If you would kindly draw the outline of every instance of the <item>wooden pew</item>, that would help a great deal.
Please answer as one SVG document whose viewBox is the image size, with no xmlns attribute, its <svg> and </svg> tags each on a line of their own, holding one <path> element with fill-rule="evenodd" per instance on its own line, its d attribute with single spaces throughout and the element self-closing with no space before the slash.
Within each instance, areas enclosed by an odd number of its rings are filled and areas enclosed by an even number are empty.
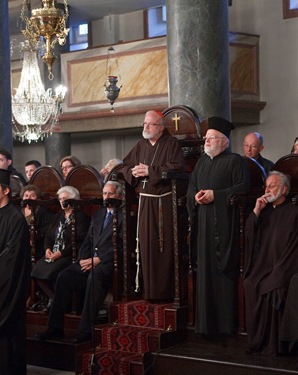
<svg viewBox="0 0 298 375">
<path fill-rule="evenodd" d="M 175 294 L 174 303 L 178 306 L 186 306 L 188 302 L 188 293 L 187 276 L 189 264 L 189 251 L 187 243 L 188 229 L 188 218 L 186 206 L 186 194 L 188 185 L 189 175 L 201 153 L 203 143 L 199 119 L 192 110 L 184 106 L 174 106 L 166 109 L 163 113 L 165 117 L 166 126 L 171 135 L 175 136 L 181 144 L 185 160 L 185 173 L 169 172 L 164 174 L 162 178 L 171 179 L 172 198 L 173 206 L 174 240 L 174 266 L 173 270 L 175 286 Z M 124 187 L 125 194 L 124 199 L 123 243 L 123 259 L 124 257 L 123 271 L 124 298 L 129 300 L 138 298 L 142 298 L 142 295 L 135 295 L 134 289 L 135 289 L 134 281 L 136 268 L 135 263 L 136 232 L 138 201 L 138 191 L 126 183 L 121 173 L 121 165 L 118 165 L 110 174 L 109 178 L 119 181 Z"/>
<path fill-rule="evenodd" d="M 243 157 L 247 168 L 250 183 L 249 192 L 245 195 L 233 196 L 231 199 L 231 205 L 237 205 L 239 212 L 239 237 L 240 265 L 238 284 L 238 322 L 239 332 L 246 332 L 245 315 L 245 305 L 243 283 L 244 252 L 245 250 L 245 226 L 247 217 L 254 207 L 256 199 L 264 193 L 264 187 L 266 179 L 266 174 L 263 168 L 253 159 Z"/>
<path fill-rule="evenodd" d="M 60 205 L 57 199 L 57 191 L 63 186 L 69 185 L 77 188 L 80 193 L 81 200 L 68 200 L 74 213 L 72 223 L 72 260 L 76 262 L 78 250 L 76 244 L 76 212 L 83 210 L 89 216 L 102 207 L 102 189 L 103 185 L 101 176 L 94 167 L 81 165 L 72 169 L 64 182 L 59 172 L 54 168 L 50 166 L 44 166 L 35 171 L 31 178 L 29 183 L 38 187 L 42 192 L 42 201 L 30 201 L 33 212 L 39 205 L 47 205 L 52 209 L 56 210 L 60 209 Z M 114 279 L 118 281 L 113 285 L 116 285 L 113 291 L 113 298 L 117 299 L 121 296 L 119 277 L 119 264 L 117 248 L 117 219 L 114 217 L 113 234 L 115 247 L 114 258 L 115 274 Z M 33 220 L 30 230 L 32 245 L 32 268 L 35 263 L 34 239 L 36 232 Z M 36 293 L 36 287 L 34 281 L 32 281 L 31 292 L 31 300 L 34 304 Z M 77 306 L 73 310 L 77 311 Z"/>
<path fill-rule="evenodd" d="M 28 183 L 28 184 L 37 186 L 40 190 L 42 194 L 42 200 L 30 200 L 29 202 L 33 215 L 33 219 L 29 228 L 30 232 L 31 250 L 31 263 L 32 269 L 36 262 L 36 254 L 35 247 L 37 232 L 36 234 L 35 217 L 35 212 L 38 207 L 44 205 L 49 209 L 56 213 L 60 209 L 60 205 L 57 199 L 57 192 L 63 185 L 63 181 L 62 177 L 58 171 L 54 168 L 50 166 L 43 166 L 35 170 Z M 30 294 L 30 306 L 34 305 L 37 299 L 37 286 L 35 280 L 31 279 Z"/>
<path fill-rule="evenodd" d="M 12 174 L 11 173 L 10 180 L 11 194 L 11 198 L 16 202 L 19 197 L 20 199 L 20 194 L 22 189 L 24 186 L 23 182 L 22 181 L 19 176 Z"/>
<path fill-rule="evenodd" d="M 59 172 L 53 167 L 49 166 L 42 166 L 36 169 L 30 179 L 29 184 L 32 184 L 38 187 L 41 191 L 44 199 L 52 199 L 57 198 L 56 192 L 64 185 L 63 179 Z"/>
<path fill-rule="evenodd" d="M 197 114 L 191 108 L 180 105 L 169 107 L 163 111 L 165 118 L 167 128 L 170 134 L 178 139 L 181 145 L 185 162 L 184 172 L 172 180 L 172 189 L 174 220 L 174 228 L 176 228 L 174 235 L 174 261 L 175 283 L 175 303 L 178 305 L 188 305 L 188 324 L 193 326 L 195 317 L 196 285 L 196 265 L 193 263 L 191 253 L 191 243 L 190 239 L 191 235 L 190 224 L 188 221 L 188 215 L 186 205 L 186 196 L 190 175 L 204 150 L 204 141 L 203 137 L 206 133 L 207 129 L 206 122 L 201 122 Z"/>
<path fill-rule="evenodd" d="M 123 192 L 123 196 L 122 213 L 123 217 L 122 228 L 123 233 L 122 254 L 122 274 L 121 278 L 122 288 L 121 299 L 124 301 L 130 300 L 135 298 L 134 287 L 134 282 L 136 267 L 135 263 L 136 231 L 137 218 L 138 198 L 135 189 L 126 183 L 121 172 L 121 163 L 113 168 L 107 177 L 107 180 L 117 181 L 121 184 Z"/>
<path fill-rule="evenodd" d="M 291 186 L 290 197 L 294 197 L 298 195 L 298 154 L 289 154 L 280 158 L 275 164 L 273 169 L 283 173 L 289 175 L 291 179 Z"/>
</svg>

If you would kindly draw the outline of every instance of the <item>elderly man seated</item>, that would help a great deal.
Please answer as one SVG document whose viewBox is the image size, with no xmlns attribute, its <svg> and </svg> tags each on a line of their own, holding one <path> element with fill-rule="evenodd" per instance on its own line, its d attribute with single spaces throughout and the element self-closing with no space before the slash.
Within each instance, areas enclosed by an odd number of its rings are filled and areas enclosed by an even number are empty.
<svg viewBox="0 0 298 375">
<path fill-rule="evenodd" d="M 290 188 L 290 182 L 289 177 L 277 171 L 271 171 L 266 181 L 265 194 L 258 198 L 253 211 L 248 218 L 246 225 L 245 265 L 244 270 L 244 285 L 246 312 L 247 334 L 249 346 L 249 352 L 264 355 L 276 355 L 283 352 L 280 342 L 280 324 L 283 318 L 284 306 L 291 277 L 298 272 L 298 208 L 287 198 Z"/>
<path fill-rule="evenodd" d="M 52 308 L 49 315 L 48 328 L 45 332 L 35 335 L 38 340 L 47 340 L 61 338 L 64 334 L 64 315 L 68 309 L 74 292 L 77 292 L 85 296 L 83 308 L 79 326 L 79 331 L 73 341 L 77 343 L 91 340 L 94 326 L 97 314 L 112 284 L 113 270 L 113 260 L 114 246 L 112 238 L 113 231 L 112 218 L 113 211 L 112 207 L 107 207 L 101 209 L 93 214 L 88 233 L 80 249 L 77 261 L 62 271 L 59 275 L 57 280 Z M 103 197 L 105 201 L 108 199 L 122 199 L 122 187 L 118 182 L 112 181 L 108 181 L 103 188 Z M 118 236 L 121 236 L 122 215 L 120 208 L 117 213 L 118 215 Z"/>
</svg>

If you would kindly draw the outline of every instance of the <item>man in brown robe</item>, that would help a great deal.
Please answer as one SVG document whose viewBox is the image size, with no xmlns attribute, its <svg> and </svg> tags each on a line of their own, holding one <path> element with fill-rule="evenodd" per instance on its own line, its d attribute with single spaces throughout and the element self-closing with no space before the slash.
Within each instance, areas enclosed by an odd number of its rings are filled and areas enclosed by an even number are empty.
<svg viewBox="0 0 298 375">
<path fill-rule="evenodd" d="M 139 194 L 139 204 L 136 253 L 137 261 L 136 291 L 139 291 L 140 273 L 142 277 L 143 298 L 150 300 L 168 300 L 174 297 L 173 225 L 173 214 L 171 190 L 171 182 L 162 178 L 163 172 L 171 170 L 182 170 L 183 156 L 179 141 L 168 133 L 164 123 L 164 115 L 160 112 L 152 110 L 146 113 L 143 125 L 143 137 L 123 160 L 123 176 L 129 184 L 138 188 Z M 142 269 L 139 269 L 139 262 Z"/>
<path fill-rule="evenodd" d="M 257 199 L 254 209 L 247 219 L 245 237 L 246 235 L 244 277 L 247 335 L 250 352 L 262 355 L 276 355 L 284 351 L 280 344 L 280 326 L 283 316 L 284 306 L 291 277 L 298 272 L 298 207 L 286 199 L 290 189 L 290 182 L 287 176 L 277 171 L 271 171 L 266 181 L 265 194 Z"/>
</svg>

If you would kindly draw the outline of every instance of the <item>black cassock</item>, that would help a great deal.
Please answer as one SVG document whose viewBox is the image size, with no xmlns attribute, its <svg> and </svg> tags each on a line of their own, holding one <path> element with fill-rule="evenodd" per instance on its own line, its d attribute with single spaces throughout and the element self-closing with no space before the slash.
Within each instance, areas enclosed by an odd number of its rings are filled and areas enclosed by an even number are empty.
<svg viewBox="0 0 298 375">
<path fill-rule="evenodd" d="M 196 319 L 196 332 L 208 335 L 231 334 L 237 332 L 237 279 L 239 271 L 239 220 L 237 208 L 230 205 L 230 196 L 247 193 L 247 172 L 245 168 L 243 158 L 239 155 L 225 151 L 212 159 L 205 154 L 199 159 L 191 176 L 187 195 L 188 201 L 188 208 L 192 223 L 192 251 L 197 263 Z M 195 194 L 201 189 L 214 191 L 214 202 L 204 205 L 197 205 L 194 198 Z"/>
<path fill-rule="evenodd" d="M 28 226 L 22 213 L 18 210 L 10 203 L 0 209 L 0 302 L 0 375 L 21 375 L 26 374 L 26 300 L 28 296 L 29 279 L 31 263 Z"/>
<path fill-rule="evenodd" d="M 246 224 L 246 232 L 244 282 L 247 334 L 250 351 L 266 355 L 275 355 L 283 351 L 280 341 L 279 334 L 287 292 L 291 277 L 298 272 L 298 207 L 289 202 L 285 202 L 273 208 L 271 204 L 265 207 L 258 218 L 251 212 Z"/>
<path fill-rule="evenodd" d="M 179 141 L 168 133 L 166 128 L 163 134 L 154 145 L 144 139 L 140 140 L 124 159 L 124 163 L 122 171 L 126 180 L 130 185 L 137 186 L 140 193 L 139 222 L 139 233 L 140 257 L 142 273 L 143 293 L 143 298 L 157 300 L 167 300 L 174 297 L 174 263 L 173 240 L 173 217 L 172 196 L 167 194 L 171 192 L 171 181 L 162 179 L 162 173 L 171 170 L 181 170 L 183 163 L 183 156 Z M 132 175 L 131 168 L 140 163 L 143 163 L 149 166 L 149 177 L 136 179 Z"/>
</svg>

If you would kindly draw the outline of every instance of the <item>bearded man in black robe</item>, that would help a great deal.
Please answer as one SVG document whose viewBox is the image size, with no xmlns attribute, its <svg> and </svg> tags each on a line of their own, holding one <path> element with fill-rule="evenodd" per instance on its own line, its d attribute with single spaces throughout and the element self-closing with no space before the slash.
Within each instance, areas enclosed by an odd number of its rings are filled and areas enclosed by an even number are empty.
<svg viewBox="0 0 298 375">
<path fill-rule="evenodd" d="M 0 169 L 0 229 L 1 233 L 0 240 L 0 325 L 0 374 L 11 375 L 26 375 L 26 300 L 28 296 L 29 279 L 31 264 L 31 260 L 29 242 L 29 232 L 27 223 L 23 215 L 9 200 L 10 186 L 10 172 L 6 170 Z"/>
<path fill-rule="evenodd" d="M 232 334 L 237 332 L 237 283 L 239 271 L 239 244 L 238 209 L 230 204 L 230 198 L 234 195 L 247 193 L 247 174 L 243 159 L 240 155 L 232 153 L 228 150 L 230 132 L 234 127 L 232 123 L 220 117 L 210 117 L 208 121 L 208 128 L 205 139 L 204 149 L 205 153 L 198 161 L 191 176 L 187 196 L 189 214 L 192 225 L 192 251 L 197 257 L 196 317 L 195 328 L 197 333 L 209 336 L 216 336 L 222 334 Z"/>
<path fill-rule="evenodd" d="M 245 250 L 244 284 L 246 315 L 247 335 L 250 353 L 274 356 L 285 352 L 280 338 L 280 327 L 283 319 L 284 307 L 291 278 L 298 270 L 298 207 L 286 199 L 290 189 L 289 177 L 277 171 L 271 171 L 266 181 L 265 194 L 257 199 L 254 209 L 247 220 L 245 234 L 246 239 Z"/>
<path fill-rule="evenodd" d="M 173 241 L 173 212 L 171 190 L 171 181 L 162 178 L 162 173 L 171 170 L 181 170 L 183 163 L 183 154 L 178 140 L 169 134 L 165 127 L 163 113 L 152 110 L 146 113 L 143 125 L 143 137 L 124 159 L 122 171 L 125 179 L 130 185 L 137 187 L 139 194 L 139 202 L 136 255 L 138 268 L 141 264 L 141 270 L 137 269 L 136 290 L 139 291 L 139 271 L 142 276 L 143 298 L 149 300 L 168 300 L 174 298 L 174 264 Z"/>
</svg>

